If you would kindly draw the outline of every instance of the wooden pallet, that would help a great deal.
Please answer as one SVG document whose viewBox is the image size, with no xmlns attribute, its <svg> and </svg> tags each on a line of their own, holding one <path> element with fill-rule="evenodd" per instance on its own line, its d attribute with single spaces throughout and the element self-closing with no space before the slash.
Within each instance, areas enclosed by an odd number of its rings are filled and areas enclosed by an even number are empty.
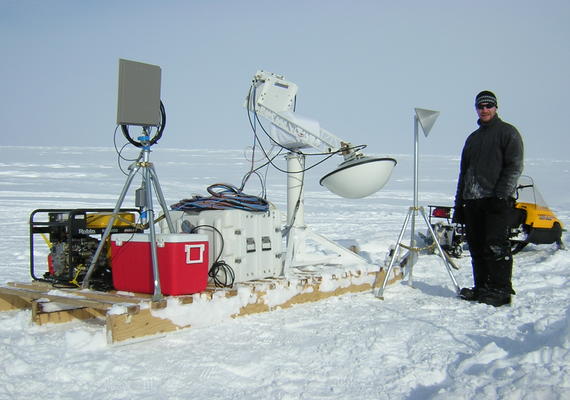
<svg viewBox="0 0 570 400">
<path fill-rule="evenodd" d="M 76 320 L 98 319 L 105 323 L 108 343 L 112 343 L 189 328 L 194 325 L 208 324 L 195 314 L 208 308 L 222 310 L 227 318 L 232 318 L 245 315 L 270 311 L 280 308 L 287 308 L 296 304 L 319 301 L 334 296 L 371 290 L 375 281 L 377 285 L 383 282 L 385 272 L 381 269 L 379 273 L 355 271 L 323 276 L 312 273 L 298 273 L 292 278 L 277 278 L 240 283 L 231 289 L 209 288 L 201 294 L 167 297 L 160 301 L 153 301 L 151 295 L 116 292 L 99 292 L 81 289 L 56 289 L 52 285 L 42 282 L 20 283 L 9 283 L 0 287 L 0 311 L 20 309 L 31 309 L 32 321 L 37 324 L 64 323 Z M 394 273 L 390 283 L 403 278 L 399 270 Z"/>
</svg>

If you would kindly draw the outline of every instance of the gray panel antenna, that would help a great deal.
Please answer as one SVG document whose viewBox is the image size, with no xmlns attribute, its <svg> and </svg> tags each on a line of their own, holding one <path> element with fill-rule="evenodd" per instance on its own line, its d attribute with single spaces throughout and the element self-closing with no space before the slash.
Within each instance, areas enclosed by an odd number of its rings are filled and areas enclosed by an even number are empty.
<svg viewBox="0 0 570 400">
<path fill-rule="evenodd" d="M 159 126 L 161 122 L 160 103 L 161 77 L 161 69 L 159 66 L 132 61 L 123 59 L 119 59 L 119 79 L 118 92 L 117 125 Z"/>
</svg>

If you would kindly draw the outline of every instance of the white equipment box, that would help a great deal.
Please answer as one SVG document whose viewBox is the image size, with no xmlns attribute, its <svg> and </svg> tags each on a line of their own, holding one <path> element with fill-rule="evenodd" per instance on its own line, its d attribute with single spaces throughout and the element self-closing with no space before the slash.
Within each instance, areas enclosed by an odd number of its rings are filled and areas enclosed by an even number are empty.
<svg viewBox="0 0 570 400">
<path fill-rule="evenodd" d="M 207 234 L 209 241 L 209 269 L 216 260 L 223 261 L 231 267 L 235 274 L 234 283 L 279 276 L 283 275 L 284 256 L 282 252 L 281 212 L 271 203 L 268 212 L 253 212 L 236 209 L 220 210 L 186 211 L 170 211 L 170 216 L 176 232 L 188 232 L 195 227 L 200 227 L 191 233 Z M 160 226 L 162 233 L 168 233 L 168 227 L 165 220 L 161 220 Z M 220 231 L 222 238 L 216 231 Z"/>
</svg>

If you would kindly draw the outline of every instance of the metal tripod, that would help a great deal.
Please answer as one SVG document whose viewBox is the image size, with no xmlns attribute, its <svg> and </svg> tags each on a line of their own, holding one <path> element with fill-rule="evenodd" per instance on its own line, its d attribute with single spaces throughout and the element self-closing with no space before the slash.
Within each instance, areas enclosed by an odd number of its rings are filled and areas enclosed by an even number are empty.
<svg viewBox="0 0 570 400">
<path fill-rule="evenodd" d="M 144 128 L 145 136 L 140 137 L 142 148 L 136 161 L 132 163 L 129 167 L 130 172 L 108 223 L 83 281 L 82 288 L 89 288 L 89 282 L 94 271 L 97 261 L 110 234 L 115 220 L 116 219 L 127 192 L 136 174 L 142 169 L 141 195 L 137 202 L 137 206 L 141 207 L 142 224 L 148 223 L 150 238 L 150 249 L 154 282 L 154 291 L 153 300 L 157 301 L 162 299 L 158 262 L 154 212 L 152 200 L 153 193 L 153 187 L 164 214 L 170 233 L 174 232 L 174 228 L 153 164 L 149 161 L 151 144 L 149 138 L 147 128 Z"/>
<path fill-rule="evenodd" d="M 400 247 L 408 249 L 409 253 L 408 257 L 410 261 L 407 263 L 408 275 L 408 282 L 411 287 L 413 280 L 413 268 L 415 261 L 419 256 L 419 252 L 423 249 L 416 247 L 414 235 L 415 225 L 415 217 L 418 211 L 425 222 L 433 242 L 437 248 L 439 256 L 443 261 L 446 269 L 452 281 L 456 291 L 456 293 L 459 293 L 460 288 L 451 270 L 451 266 L 446 254 L 442 248 L 425 214 L 424 208 L 422 207 L 413 206 L 409 208 L 408 212 L 404 221 L 402 228 L 398 237 L 396 246 L 391 256 L 391 259 L 385 276 L 383 282 L 382 287 L 377 290 L 376 297 L 383 299 L 383 294 L 391 273 L 400 249 Z M 412 236 L 410 246 L 404 245 L 402 241 L 403 236 L 410 220 L 411 220 L 411 226 Z"/>
<path fill-rule="evenodd" d="M 414 204 L 409 209 L 398 237 L 396 246 L 392 255 L 382 286 L 376 293 L 376 297 L 383 299 L 383 294 L 399 252 L 400 247 L 407 248 L 409 252 L 406 266 L 408 270 L 408 283 L 412 286 L 413 267 L 419 256 L 420 248 L 416 247 L 415 232 L 415 217 L 419 211 L 438 250 L 439 254 L 443 261 L 446 269 L 454 285 L 457 295 L 459 292 L 460 288 L 451 270 L 450 263 L 435 234 L 425 214 L 423 207 L 418 207 L 418 179 L 419 165 L 418 161 L 419 155 L 419 125 L 421 125 L 425 135 L 427 137 L 440 112 L 416 108 L 414 119 Z M 411 237 L 410 246 L 407 246 L 402 243 L 402 239 L 408 224 L 411 220 Z M 373 286 L 376 287 L 376 281 Z"/>
</svg>

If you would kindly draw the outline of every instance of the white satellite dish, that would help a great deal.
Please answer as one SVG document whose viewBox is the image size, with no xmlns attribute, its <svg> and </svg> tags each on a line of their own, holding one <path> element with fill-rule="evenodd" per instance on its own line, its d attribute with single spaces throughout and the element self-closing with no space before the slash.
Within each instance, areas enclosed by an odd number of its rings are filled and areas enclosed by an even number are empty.
<svg viewBox="0 0 570 400">
<path fill-rule="evenodd" d="M 320 181 L 321 185 L 326 187 L 329 191 L 342 197 L 354 199 L 366 197 L 380 190 L 388 181 L 394 167 L 397 163 L 395 159 L 391 158 L 381 158 L 364 157 L 346 161 L 340 164 L 338 168 L 324 176 Z"/>
</svg>

